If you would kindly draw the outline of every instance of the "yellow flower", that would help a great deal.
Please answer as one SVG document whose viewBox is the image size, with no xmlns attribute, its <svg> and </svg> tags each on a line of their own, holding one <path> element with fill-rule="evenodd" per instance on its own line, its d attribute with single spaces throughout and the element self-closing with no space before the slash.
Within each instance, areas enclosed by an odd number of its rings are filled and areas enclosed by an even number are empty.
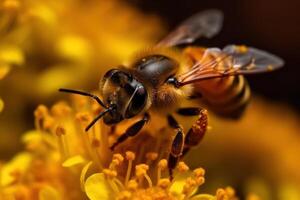
<svg viewBox="0 0 300 200">
<path fill-rule="evenodd" d="M 198 189 L 204 182 L 204 169 L 198 168 L 191 170 L 184 162 L 180 162 L 174 172 L 175 178 L 171 181 L 167 169 L 167 160 L 162 156 L 166 155 L 158 152 L 168 152 L 168 146 L 162 144 L 161 151 L 157 152 L 149 151 L 150 147 L 143 150 L 117 152 L 123 150 L 130 149 L 131 141 L 117 148 L 116 152 L 111 152 L 110 148 L 116 136 L 101 122 L 95 124 L 88 133 L 84 131 L 85 127 L 101 110 L 97 104 L 83 97 L 73 96 L 71 106 L 64 102 L 58 102 L 49 109 L 41 104 L 34 112 L 36 129 L 26 132 L 22 139 L 25 146 L 25 151 L 18 154 L 9 162 L 1 166 L 0 175 L 0 192 L 4 200 L 12 198 L 29 200 L 40 199 L 83 199 L 87 197 L 92 200 L 104 199 L 162 199 L 225 200 L 236 199 L 232 188 L 218 189 L 215 195 L 197 194 Z M 156 140 L 144 140 L 148 132 L 143 132 L 138 136 L 145 146 L 154 145 Z"/>
<path fill-rule="evenodd" d="M 97 87 L 99 79 L 108 68 L 121 64 L 128 55 L 141 48 L 154 43 L 161 33 L 161 23 L 156 16 L 142 13 L 127 3 L 121 0 L 91 0 L 87 1 L 67 0 L 1 0 L 0 5 L 0 79 L 13 68 L 13 72 L 0 84 L 1 96 L 5 101 L 5 109 L 1 114 L 4 120 L 0 121 L 0 147 L 0 152 L 4 152 L 7 156 L 17 149 L 20 145 L 13 142 L 5 143 L 8 139 L 15 140 L 18 135 L 31 127 L 23 117 L 39 102 L 49 103 L 58 98 L 57 88 L 62 87 L 78 88 L 83 89 Z M 4 105 L 0 99 L 0 110 Z M 10 138 L 4 136 L 8 131 Z M 22 66 L 17 69 L 13 66 Z M 109 17 L 109 23 L 106 22 Z M 14 110 L 14 112 L 7 111 Z"/>
</svg>

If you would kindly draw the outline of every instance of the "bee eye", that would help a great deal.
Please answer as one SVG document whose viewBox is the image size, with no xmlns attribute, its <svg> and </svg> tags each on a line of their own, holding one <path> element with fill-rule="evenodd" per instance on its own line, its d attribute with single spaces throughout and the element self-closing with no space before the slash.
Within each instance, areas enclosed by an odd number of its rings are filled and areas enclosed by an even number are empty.
<svg viewBox="0 0 300 200">
<path fill-rule="evenodd" d="M 131 82 L 132 78 L 129 74 L 119 71 L 119 72 L 112 74 L 111 78 L 110 79 L 113 83 L 119 86 L 124 87 L 127 83 Z"/>
<path fill-rule="evenodd" d="M 143 110 L 146 104 L 147 96 L 147 92 L 143 86 L 141 85 L 139 85 L 137 89 L 133 95 L 133 96 L 130 103 L 129 104 L 125 112 L 125 118 L 129 118 L 134 116 L 136 115 Z"/>
</svg>

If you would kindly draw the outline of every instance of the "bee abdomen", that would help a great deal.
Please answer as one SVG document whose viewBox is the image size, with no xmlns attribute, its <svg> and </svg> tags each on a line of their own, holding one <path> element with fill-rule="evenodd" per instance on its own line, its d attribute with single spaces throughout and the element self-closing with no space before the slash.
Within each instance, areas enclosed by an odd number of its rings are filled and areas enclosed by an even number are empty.
<svg viewBox="0 0 300 200">
<path fill-rule="evenodd" d="M 245 78 L 241 76 L 234 76 L 222 78 L 215 79 L 204 81 L 196 85 L 196 89 L 200 89 L 203 96 L 204 101 L 209 107 L 214 112 L 219 115 L 230 118 L 239 118 L 242 114 L 246 107 L 250 99 L 250 89 L 248 84 Z"/>
</svg>

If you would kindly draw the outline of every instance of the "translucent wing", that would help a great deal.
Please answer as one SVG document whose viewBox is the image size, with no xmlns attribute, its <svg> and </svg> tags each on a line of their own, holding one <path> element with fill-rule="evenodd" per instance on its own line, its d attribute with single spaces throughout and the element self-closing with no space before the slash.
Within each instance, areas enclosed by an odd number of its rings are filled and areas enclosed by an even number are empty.
<svg viewBox="0 0 300 200">
<path fill-rule="evenodd" d="M 229 76 L 242 74 L 246 74 L 261 73 L 271 71 L 282 67 L 284 63 L 282 59 L 276 56 L 265 51 L 250 47 L 233 45 L 228 45 L 222 50 L 218 48 L 210 48 L 206 49 L 201 59 L 187 72 L 178 76 L 178 82 L 179 86 L 181 86 L 199 81 L 213 78 Z"/>
<path fill-rule="evenodd" d="M 175 46 L 181 44 L 186 44 L 194 42 L 196 39 L 203 36 L 204 37 L 210 38 L 217 34 L 220 30 L 222 26 L 223 19 L 223 15 L 221 11 L 217 10 L 207 10 L 196 14 L 189 18 L 181 24 L 172 32 L 157 44 L 159 46 L 168 46 L 166 47 Z"/>
</svg>

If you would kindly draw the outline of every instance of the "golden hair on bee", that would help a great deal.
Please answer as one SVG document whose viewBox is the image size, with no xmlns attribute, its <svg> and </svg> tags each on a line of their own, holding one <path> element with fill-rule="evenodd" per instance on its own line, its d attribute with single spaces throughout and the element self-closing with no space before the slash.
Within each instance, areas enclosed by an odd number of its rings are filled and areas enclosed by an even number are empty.
<svg viewBox="0 0 300 200">
<path fill-rule="evenodd" d="M 281 58 L 262 50 L 242 45 L 228 45 L 223 48 L 204 48 L 196 46 L 188 46 L 180 50 L 175 46 L 191 44 L 197 39 L 202 37 L 211 38 L 220 31 L 224 17 L 219 10 L 207 10 L 196 14 L 186 20 L 153 47 L 149 47 L 137 52 L 122 65 L 107 71 L 101 80 L 99 88 L 103 101 L 95 95 L 83 91 L 64 89 L 59 91 L 72 93 L 90 97 L 97 101 L 103 110 L 86 128 L 87 132 L 101 117 L 106 125 L 114 126 L 125 120 L 133 119 L 140 115 L 140 120 L 132 124 L 110 147 L 112 151 L 129 138 L 137 135 L 150 120 L 150 115 L 158 115 L 165 118 L 168 127 L 174 129 L 175 135 L 172 140 L 168 157 L 168 166 L 171 179 L 172 173 L 178 162 L 189 150 L 200 142 L 205 134 L 208 122 L 207 110 L 197 107 L 183 107 L 182 102 L 195 97 L 202 101 L 215 112 L 227 117 L 239 117 L 245 108 L 250 97 L 250 89 L 243 75 L 267 72 L 283 67 L 284 62 Z M 197 115 L 197 119 L 189 130 L 184 130 L 173 114 L 190 117 Z"/>
</svg>

